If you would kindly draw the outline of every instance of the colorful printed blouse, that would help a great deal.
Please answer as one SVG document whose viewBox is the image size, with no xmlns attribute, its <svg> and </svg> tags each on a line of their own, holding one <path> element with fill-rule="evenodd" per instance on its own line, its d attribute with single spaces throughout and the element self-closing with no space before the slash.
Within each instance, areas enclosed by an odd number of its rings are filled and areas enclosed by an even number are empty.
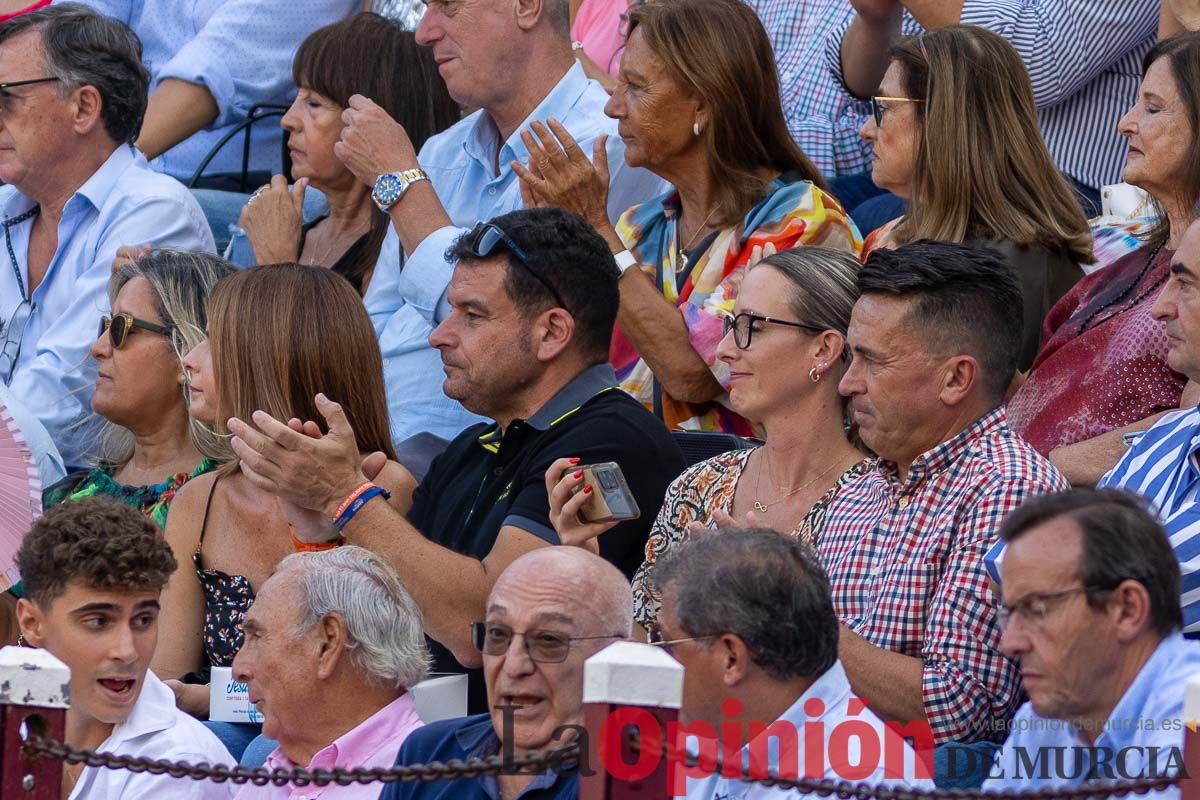
<svg viewBox="0 0 1200 800">
<path fill-rule="evenodd" d="M 1171 252 L 1165 248 L 1152 253 L 1136 235 L 1148 229 L 1145 221 L 1095 231 L 1096 255 L 1106 266 L 1083 279 L 1051 309 L 1045 320 L 1042 348 L 1027 378 L 1007 404 L 1011 427 L 1045 456 L 1057 448 L 1092 438 L 1178 406 L 1187 379 L 1166 364 L 1168 341 L 1162 324 L 1151 317 L 1151 308 L 1169 274 Z"/>
<path fill-rule="evenodd" d="M 43 495 L 43 505 L 46 509 L 67 501 L 73 501 L 95 496 L 104 496 L 141 510 L 160 530 L 164 530 L 170 505 L 179 488 L 191 479 L 215 469 L 217 464 L 206 457 L 192 473 L 177 473 L 159 484 L 147 486 L 129 486 L 118 483 L 112 478 L 110 466 L 99 466 L 85 473 L 75 473 L 46 490 Z"/>
<path fill-rule="evenodd" d="M 666 554 L 675 550 L 689 539 L 688 527 L 694 522 L 708 522 L 717 509 L 731 513 L 738 482 L 756 447 L 723 453 L 692 466 L 668 487 L 662 507 L 649 536 L 646 547 L 646 558 L 633 580 L 634 618 L 642 627 L 649 627 L 657 618 L 662 597 L 650 578 L 655 563 Z M 791 538 L 805 541 L 815 546 L 825 525 L 826 511 L 843 487 L 875 468 L 876 459 L 868 458 L 853 465 L 842 474 L 787 535 Z"/>
<path fill-rule="evenodd" d="M 755 262 L 769 245 L 777 252 L 801 245 L 820 245 L 857 254 L 861 246 L 860 233 L 836 200 L 807 181 L 786 182 L 776 178 L 765 197 L 735 226 L 727 227 L 701 241 L 692 253 L 681 257 L 677 243 L 677 222 L 681 204 L 677 191 L 628 209 L 616 224 L 617 233 L 667 299 L 679 307 L 688 329 L 690 344 L 704 360 L 721 386 L 729 390 L 729 367 L 716 358 L 717 345 L 723 337 L 723 316 L 731 311 L 746 266 Z M 730 408 L 727 393 L 709 403 L 691 404 L 671 398 L 665 391 L 661 393 L 661 416 L 670 428 L 728 432 L 761 438 L 762 432 Z M 609 355 L 621 387 L 654 411 L 654 378 L 650 368 L 618 326 Z"/>
</svg>

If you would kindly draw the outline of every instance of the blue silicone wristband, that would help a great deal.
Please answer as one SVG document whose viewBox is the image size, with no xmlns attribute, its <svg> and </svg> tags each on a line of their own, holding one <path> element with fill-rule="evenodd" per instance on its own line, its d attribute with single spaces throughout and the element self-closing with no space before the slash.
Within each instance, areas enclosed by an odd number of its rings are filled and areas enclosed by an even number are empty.
<svg viewBox="0 0 1200 800">
<path fill-rule="evenodd" d="M 334 523 L 335 528 L 340 534 L 345 526 L 368 501 L 378 496 L 382 496 L 385 500 L 390 499 L 390 493 L 379 487 L 375 486 L 366 491 L 352 502 L 351 504 Z"/>
</svg>

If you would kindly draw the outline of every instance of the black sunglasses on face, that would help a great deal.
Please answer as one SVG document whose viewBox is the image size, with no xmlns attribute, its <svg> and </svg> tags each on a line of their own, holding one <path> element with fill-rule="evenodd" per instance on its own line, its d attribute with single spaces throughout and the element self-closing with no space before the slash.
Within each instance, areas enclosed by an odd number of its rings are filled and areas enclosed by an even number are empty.
<svg viewBox="0 0 1200 800">
<path fill-rule="evenodd" d="M 728 335 L 732 331 L 734 335 L 734 343 L 737 348 L 745 350 L 751 346 L 752 338 L 755 331 L 754 322 L 780 325 L 797 328 L 817 333 L 824 332 L 824 328 L 796 322 L 786 321 L 746 312 L 724 317 L 724 334 Z"/>
<path fill-rule="evenodd" d="M 472 256 L 476 258 L 486 258 L 493 255 L 499 245 L 505 246 L 529 272 L 540 283 L 550 292 L 559 307 L 570 311 L 569 307 L 555 288 L 529 264 L 528 258 L 522 249 L 514 242 L 510 236 L 497 225 L 489 222 L 480 222 L 468 235 L 468 242 Z"/>
<path fill-rule="evenodd" d="M 11 88 L 42 83 L 58 81 L 61 79 L 57 77 L 44 77 L 46 78 L 31 79 L 4 83 L 0 83 L 0 93 Z"/>
<path fill-rule="evenodd" d="M 120 349 L 131 334 L 138 328 L 169 337 L 173 333 L 173 328 L 152 323 L 136 318 L 129 314 L 123 313 L 111 317 L 105 316 L 101 317 L 97 336 L 102 336 L 107 330 L 113 349 Z"/>
</svg>

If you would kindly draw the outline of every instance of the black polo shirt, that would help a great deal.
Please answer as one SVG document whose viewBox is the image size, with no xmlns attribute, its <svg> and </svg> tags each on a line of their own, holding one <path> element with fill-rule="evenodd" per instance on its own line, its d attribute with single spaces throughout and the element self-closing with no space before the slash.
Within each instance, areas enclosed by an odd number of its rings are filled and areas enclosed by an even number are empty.
<svg viewBox="0 0 1200 800">
<path fill-rule="evenodd" d="M 644 559 L 645 544 L 669 483 L 684 470 L 683 457 L 663 423 L 634 398 L 617 388 L 612 366 L 604 364 L 588 368 L 565 386 L 529 419 L 513 421 L 502 435 L 496 423 L 480 423 L 462 432 L 432 464 L 428 474 L 416 490 L 408 519 L 427 538 L 458 553 L 482 560 L 491 550 L 503 525 L 518 527 L 553 544 L 560 542 L 551 524 L 544 475 L 551 463 L 560 457 L 579 457 L 582 465 L 610 461 L 618 462 L 641 511 L 641 518 L 620 523 L 599 538 L 600 554 L 631 578 Z M 436 672 L 465 672 L 447 649 L 431 640 Z M 485 710 L 482 677 L 475 671 L 471 681 L 471 709 Z"/>
</svg>

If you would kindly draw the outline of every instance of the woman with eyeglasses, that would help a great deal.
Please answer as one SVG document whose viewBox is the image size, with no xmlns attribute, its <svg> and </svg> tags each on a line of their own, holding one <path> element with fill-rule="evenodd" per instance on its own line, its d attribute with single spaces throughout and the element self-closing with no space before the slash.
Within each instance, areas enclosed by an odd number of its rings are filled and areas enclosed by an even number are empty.
<svg viewBox="0 0 1200 800">
<path fill-rule="evenodd" d="M 605 237 L 622 271 L 618 325 L 610 355 L 622 388 L 656 412 L 668 426 L 756 435 L 759 431 L 730 406 L 730 370 L 716 355 L 724 313 L 731 307 L 746 266 L 769 253 L 803 245 L 819 245 L 857 253 L 860 235 L 840 206 L 825 190 L 823 178 L 791 138 L 781 108 L 779 86 L 770 42 L 756 14 L 740 0 L 659 0 L 629 7 L 628 34 L 617 85 L 605 113 L 618 120 L 628 166 L 646 168 L 675 186 L 673 191 L 625 211 L 615 227 L 606 218 L 608 175 L 601 139 L 593 154 L 584 154 L 567 132 L 553 120 L 521 134 L 531 156 L 527 167 L 515 162 L 526 206 L 555 205 L 580 213 Z"/>
<path fill-rule="evenodd" d="M 142 510 L 160 529 L 165 528 L 169 507 L 178 490 L 190 480 L 215 468 L 218 462 L 232 456 L 225 442 L 188 415 L 189 396 L 182 356 L 204 337 L 205 305 L 215 283 L 235 271 L 228 262 L 207 253 L 167 249 L 155 250 L 119 268 L 112 276 L 109 287 L 112 315 L 101 318 L 98 335 L 90 351 L 99 368 L 91 406 L 107 422 L 101 436 L 100 463 L 90 469 L 72 473 L 42 493 L 45 507 L 100 494 Z"/>
<path fill-rule="evenodd" d="M 1024 297 L 1024 337 L 1018 368 L 1027 370 L 1038 351 L 1042 322 L 1051 306 L 1084 275 L 1080 265 L 1093 262 L 1091 234 L 1083 210 L 1065 178 L 1058 172 L 1039 132 L 1032 88 L 1021 58 L 1008 42 L 990 31 L 972 26 L 952 26 L 903 41 L 891 48 L 889 64 L 860 135 L 873 145 L 872 182 L 908 201 L 908 213 L 867 235 L 861 257 L 877 247 L 893 247 L 922 239 L 986 245 L 1000 252 L 1019 275 Z"/>
<path fill-rule="evenodd" d="M 649 631 L 657 616 L 660 599 L 651 575 L 655 561 L 685 541 L 697 526 L 731 526 L 768 527 L 819 547 L 826 510 L 841 488 L 867 471 L 873 462 L 849 440 L 844 400 L 837 388 L 850 356 L 844 339 L 857 293 L 856 278 L 860 262 L 850 253 L 809 246 L 769 256 L 747 271 L 716 353 L 731 372 L 730 401 L 735 411 L 766 430 L 764 446 L 728 452 L 692 466 L 670 485 L 647 542 L 646 559 L 633 581 L 635 620 Z M 563 543 L 597 550 L 596 538 L 614 523 L 586 523 L 578 514 L 590 495 L 580 490 L 583 478 L 569 459 L 558 459 L 546 473 L 552 521 Z"/>
<path fill-rule="evenodd" d="M 190 379 L 191 415 L 226 435 L 225 423 L 231 416 L 249 420 L 257 409 L 282 420 L 323 420 L 314 403 L 319 392 L 340 403 L 356 434 L 364 457 L 395 460 L 389 431 L 380 352 L 371 322 L 359 295 L 344 278 L 324 268 L 282 263 L 240 271 L 217 284 L 208 303 L 208 338 L 199 342 L 183 359 Z M 258 589 L 286 554 L 311 548 L 294 537 L 292 525 L 314 524 L 313 515 L 288 506 L 274 495 L 259 489 L 235 460 L 187 485 L 175 500 L 165 533 L 181 565 L 163 594 L 159 644 L 152 667 L 175 690 L 181 708 L 202 717 L 208 713 L 207 666 L 230 666 L 242 642 L 241 622 Z M 397 463 L 386 463 L 374 481 L 400 503 L 415 487 L 410 477 Z M 237 757 L 257 732 L 211 722 L 210 726 Z M 304 430 L 313 436 L 321 433 L 311 421 Z"/>
</svg>

